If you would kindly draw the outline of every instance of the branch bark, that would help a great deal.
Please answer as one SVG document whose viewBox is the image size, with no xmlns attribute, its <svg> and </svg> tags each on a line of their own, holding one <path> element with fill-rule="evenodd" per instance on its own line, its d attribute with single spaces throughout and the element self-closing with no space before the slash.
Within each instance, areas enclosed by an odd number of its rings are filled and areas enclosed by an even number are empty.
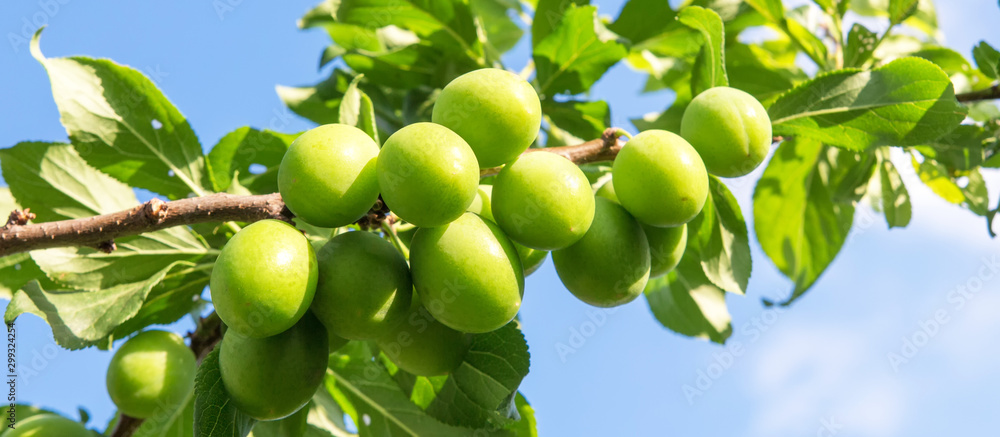
<svg viewBox="0 0 1000 437">
<path fill-rule="evenodd" d="M 956 97 L 959 102 L 968 102 L 984 100 L 1000 99 L 1000 84 L 995 84 L 989 88 L 971 92 L 957 94 Z"/>
<path fill-rule="evenodd" d="M 216 194 L 167 202 L 155 199 L 125 211 L 85 218 L 32 224 L 26 224 L 34 217 L 28 209 L 12 212 L 6 225 L 0 228 L 0 257 L 22 252 L 56 247 L 79 246 L 93 247 L 109 252 L 115 249 L 114 239 L 145 233 L 176 226 L 225 221 L 252 222 L 267 219 L 277 219 L 290 222 L 293 215 L 285 206 L 279 193 L 262 195 L 240 196 L 225 194 Z M 602 137 L 578 145 L 548 148 L 531 149 L 524 153 L 546 152 L 559 154 L 578 164 L 613 160 L 622 146 L 618 138 L 618 130 L 613 128 L 605 131 Z M 499 173 L 500 167 L 481 170 L 481 177 Z"/>
</svg>

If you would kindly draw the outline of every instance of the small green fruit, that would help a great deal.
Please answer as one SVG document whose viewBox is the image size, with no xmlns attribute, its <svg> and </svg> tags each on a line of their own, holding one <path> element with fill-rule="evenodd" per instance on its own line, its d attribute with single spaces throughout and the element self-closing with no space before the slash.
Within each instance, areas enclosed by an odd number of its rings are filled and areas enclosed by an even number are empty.
<svg viewBox="0 0 1000 437">
<path fill-rule="evenodd" d="M 521 261 L 524 270 L 523 275 L 527 276 L 536 271 L 543 263 L 549 252 L 530 248 L 516 242 L 512 241 Z M 467 210 L 477 214 L 481 217 L 494 223 L 496 222 L 492 212 L 491 203 L 493 185 L 480 185 L 476 199 Z"/>
<path fill-rule="evenodd" d="M 650 247 L 651 263 L 650 277 L 656 277 L 664 275 L 676 267 L 684 253 L 687 241 L 687 224 L 675 227 L 662 228 L 641 224 Z M 597 191 L 596 195 L 618 203 L 612 180 L 608 180 Z"/>
<path fill-rule="evenodd" d="M 586 175 L 574 164 L 566 158 L 555 153 L 527 153 L 502 169 L 494 183 L 492 197 L 492 211 L 497 223 L 512 240 L 531 248 L 545 250 L 559 249 L 568 246 L 583 237 L 593 220 L 594 210 L 594 195 Z"/>
<path fill-rule="evenodd" d="M 390 209 L 403 220 L 421 227 L 441 226 L 459 217 L 473 201 L 479 181 L 479 170 L 475 155 L 464 140 L 446 127 L 431 123 L 415 123 L 400 129 L 386 140 L 380 153 L 377 166 L 377 173 L 383 200 Z"/>
<path fill-rule="evenodd" d="M 152 330 L 140 333 L 127 341 L 116 351 L 108 367 L 106 381 L 108 392 L 112 400 L 121 412 L 133 417 L 145 419 L 160 415 L 168 415 L 178 406 L 185 401 L 193 387 L 197 366 L 195 356 L 178 335 L 166 331 Z"/>
<path fill-rule="evenodd" d="M 365 215 L 377 200 L 379 189 L 376 173 L 376 159 L 379 153 L 379 147 L 366 133 L 356 127 L 338 124 L 327 124 L 307 131 L 294 140 L 284 155 L 278 170 L 278 187 L 285 205 L 299 218 L 315 226 L 334 228 L 350 224 Z"/>
<path fill-rule="evenodd" d="M 390 328 L 401 321 L 406 314 L 411 302 L 412 290 L 409 267 L 405 259 L 390 243 L 370 232 L 357 231 L 343 233 L 331 239 L 318 253 L 319 276 L 316 294 L 312 304 L 312 311 L 329 330 L 341 337 L 356 340 L 369 340 L 379 338 Z"/>
<path fill-rule="evenodd" d="M 308 309 L 313 299 L 317 281 L 317 262 L 312 246 L 302 233 L 287 223 L 275 220 L 264 220 L 252 224 L 238 232 L 223 248 L 212 271 L 210 286 L 212 298 L 216 311 L 229 328 L 246 336 L 258 338 L 272 336 L 285 331 L 297 322 Z"/>
<path fill-rule="evenodd" d="M 236 407 L 255 419 L 265 421 L 280 419 L 293 414 L 309 402 L 320 385 L 326 372 L 329 354 L 327 332 L 324 326 L 310 313 L 303 316 L 299 322 L 286 331 L 274 336 L 263 338 L 252 338 L 244 336 L 233 330 L 228 331 L 221 341 L 219 363 L 222 383 Z"/>
<path fill-rule="evenodd" d="M 403 321 L 377 342 L 378 346 L 389 358 L 394 363 L 407 372 L 422 376 L 433 376 L 444 375 L 456 368 L 462 363 L 469 346 L 469 335 L 454 330 L 435 320 L 421 304 L 416 301 Z"/>
<path fill-rule="evenodd" d="M 453 80 L 440 92 L 432 112 L 432 121 L 450 128 L 467 141 L 477 157 L 479 166 L 483 168 L 494 167 L 513 161 L 530 146 L 537 136 L 541 121 L 541 105 L 537 94 L 529 83 L 516 74 L 500 69 L 486 68 L 467 73 Z"/>
<path fill-rule="evenodd" d="M 513 244 L 495 224 L 472 213 L 467 213 L 445 226 L 418 229 L 411 242 L 410 257 L 413 282 L 423 304 L 436 319 L 453 329 L 470 333 L 490 332 L 507 324 L 517 313 L 520 307 L 524 284 L 522 265 Z"/>
<path fill-rule="evenodd" d="M 88 430 L 81 424 L 64 417 L 53 414 L 45 413 L 31 416 L 17 422 L 14 428 L 10 428 L 1 434 L 4 437 L 94 437 L 96 434 Z"/>
<path fill-rule="evenodd" d="M 736 177 L 746 175 L 759 166 L 766 157 L 772 143 L 772 125 L 766 110 L 752 95 L 738 89 L 726 87 L 715 87 L 702 92 L 694 98 L 685 110 L 681 123 L 681 134 L 701 156 L 708 171 L 713 174 L 724 177 Z"/>
<path fill-rule="evenodd" d="M 612 171 L 615 191 L 621 205 L 639 221 L 656 227 L 670 227 L 684 224 L 696 216 L 703 207 L 708 195 L 708 176 L 703 163 L 697 152 L 681 136 L 662 130 L 648 130 L 637 135 L 625 144 L 615 159 Z"/>
<path fill-rule="evenodd" d="M 591 228 L 581 240 L 567 248 L 551 252 L 557 273 L 568 290 L 585 303 L 599 307 L 614 307 L 630 302 L 642 293 L 650 274 L 650 252 L 646 237 L 640 225 L 624 208 L 606 198 L 597 198 L 595 218 Z"/>
</svg>

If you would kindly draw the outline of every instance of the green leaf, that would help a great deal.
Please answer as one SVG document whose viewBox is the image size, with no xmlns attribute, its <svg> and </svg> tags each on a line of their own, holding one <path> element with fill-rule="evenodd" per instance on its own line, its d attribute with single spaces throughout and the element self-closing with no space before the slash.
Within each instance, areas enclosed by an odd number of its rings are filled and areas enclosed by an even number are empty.
<svg viewBox="0 0 1000 437">
<path fill-rule="evenodd" d="M 308 405 L 292 415 L 278 420 L 270 421 L 262 421 L 255 424 L 251 433 L 252 437 L 303 437 L 309 435 L 307 433 L 310 427 L 307 422 L 310 406 Z M 328 432 L 324 435 L 329 436 Z"/>
<path fill-rule="evenodd" d="M 198 298 L 208 285 L 210 277 L 210 269 L 192 273 L 177 272 L 169 274 L 150 291 L 138 312 L 132 317 L 120 324 L 114 331 L 112 338 L 124 338 L 151 325 L 165 325 L 173 323 L 196 310 L 206 303 Z M 195 267 L 204 269 L 205 265 Z"/>
<path fill-rule="evenodd" d="M 525 33 L 511 18 L 512 13 L 521 12 L 520 3 L 503 0 L 471 0 L 470 3 L 474 16 L 481 21 L 481 25 L 485 38 L 480 38 L 488 49 L 492 50 L 489 54 L 492 59 L 499 59 L 500 55 L 512 49 Z"/>
<path fill-rule="evenodd" d="M 913 15 L 917 10 L 919 0 L 889 0 L 889 10 L 890 26 L 901 23 L 906 19 Z"/>
<path fill-rule="evenodd" d="M 31 41 L 31 54 L 45 67 L 51 80 L 53 96 L 60 112 L 61 120 L 79 154 L 91 165 L 133 187 L 144 188 L 174 199 L 187 197 L 191 193 L 202 195 L 211 192 L 212 185 L 201 147 L 195 134 L 185 118 L 167 99 L 150 79 L 134 69 L 105 60 L 81 57 L 59 58 L 44 58 L 39 47 L 40 28 Z"/>
<path fill-rule="evenodd" d="M 277 171 L 286 150 L 297 135 L 280 133 L 268 130 L 259 130 L 249 127 L 242 127 L 224 136 L 211 150 L 208 155 L 216 191 L 223 192 L 229 189 L 235 176 L 239 174 L 239 184 L 254 193 L 261 194 L 277 192 Z M 249 169 L 252 164 L 263 166 L 266 170 L 255 174 Z"/>
<path fill-rule="evenodd" d="M 805 26 L 793 17 L 789 17 L 783 21 L 785 33 L 800 46 L 805 54 L 806 54 L 821 68 L 826 67 L 828 56 L 827 47 L 820 38 L 816 36 L 815 32 Z"/>
<path fill-rule="evenodd" d="M 710 196 L 701 213 L 688 224 L 689 236 L 689 248 L 696 253 L 705 275 L 713 284 L 722 289 L 739 294 L 745 294 L 752 268 L 747 225 L 735 197 L 718 178 L 710 176 Z"/>
<path fill-rule="evenodd" d="M 528 346 L 516 320 L 493 332 L 475 336 L 462 364 L 450 374 L 427 409 L 429 414 L 448 424 L 473 428 L 481 428 L 509 423 L 511 417 L 516 417 L 516 409 L 512 400 L 521 382 L 529 370 L 529 357 Z"/>
<path fill-rule="evenodd" d="M 989 210 L 987 187 L 978 168 L 967 171 L 953 173 L 943 164 L 925 155 L 922 162 L 918 162 L 914 156 L 911 161 L 921 181 L 935 193 L 948 202 L 958 205 L 962 205 L 978 215 L 986 215 Z M 965 183 L 960 183 L 959 178 L 963 178 Z"/>
<path fill-rule="evenodd" d="M 562 102 L 547 99 L 542 102 L 542 110 L 556 126 L 578 138 L 586 140 L 599 138 L 605 129 L 611 125 L 610 107 L 604 100 L 590 101 L 573 100 Z"/>
<path fill-rule="evenodd" d="M 44 290 L 37 281 L 31 281 L 16 293 L 6 309 L 5 321 L 10 324 L 20 315 L 26 313 L 35 314 L 43 319 L 51 326 L 56 342 L 65 348 L 73 350 L 97 344 L 106 338 L 123 322 L 136 314 L 154 285 L 163 279 L 166 274 L 179 263 L 175 263 L 155 273 L 147 279 L 140 282 L 124 283 L 97 291 L 57 290 Z"/>
<path fill-rule="evenodd" d="M 357 127 L 369 135 L 377 144 L 381 144 L 378 133 L 372 100 L 362 91 L 358 87 L 359 82 L 365 75 L 359 74 L 353 79 L 345 93 L 340 105 L 339 114 L 339 123 Z"/>
<path fill-rule="evenodd" d="M 837 171 L 847 170 L 838 167 L 837 158 L 838 150 L 825 147 L 817 142 L 804 139 L 784 141 L 778 148 L 757 184 L 753 198 L 755 232 L 762 249 L 781 272 L 794 281 L 795 285 L 792 296 L 781 305 L 789 304 L 802 295 L 826 269 L 840 250 L 852 226 L 855 205 L 851 202 L 836 202 L 832 196 Z"/>
<path fill-rule="evenodd" d="M 984 144 L 991 136 L 982 127 L 974 125 L 960 125 L 951 132 L 934 141 L 930 142 L 925 146 L 915 147 L 921 154 L 942 164 L 950 171 L 967 171 L 983 165 L 984 155 Z"/>
<path fill-rule="evenodd" d="M 89 166 L 72 146 L 55 143 L 25 142 L 0 151 L 0 167 L 14 197 L 20 205 L 31 209 L 39 222 L 53 221 L 86 217 L 128 209 L 138 204 L 133 191 L 126 185 Z"/>
<path fill-rule="evenodd" d="M 331 355 L 325 386 L 347 413 L 352 415 L 361 437 L 429 436 L 444 437 L 492 435 L 484 430 L 474 430 L 456 427 L 444 424 L 431 417 L 410 401 L 383 366 L 371 359 L 372 355 L 366 343 L 353 342 Z"/>
<path fill-rule="evenodd" d="M 350 74 L 340 69 L 335 69 L 331 76 L 314 86 L 306 87 L 299 87 L 277 86 L 276 91 L 279 97 L 291 111 L 318 124 L 338 123 L 339 119 L 339 105 L 344 93 L 352 79 Z"/>
<path fill-rule="evenodd" d="M 596 15 L 597 8 L 592 6 L 571 6 L 566 11 L 563 19 L 551 34 L 535 46 L 533 56 L 537 71 L 537 80 L 541 84 L 540 94 L 547 96 L 563 93 L 575 94 L 587 91 L 612 66 L 624 57 L 627 52 L 625 46 L 618 42 L 614 36 L 605 30 Z"/>
<path fill-rule="evenodd" d="M 696 252 L 688 250 L 682 258 L 678 266 L 667 275 L 650 280 L 644 291 L 647 301 L 654 316 L 665 327 L 682 335 L 708 339 L 716 343 L 723 344 L 732 332 L 731 317 L 726 306 L 725 299 L 726 292 L 713 284 L 705 275 Z"/>
<path fill-rule="evenodd" d="M 585 6 L 590 4 L 590 0 L 538 0 L 537 6 L 532 21 L 531 34 L 532 32 L 532 46 L 536 47 L 558 27 L 565 18 L 567 10 L 573 6 Z"/>
<path fill-rule="evenodd" d="M 666 26 L 674 20 L 677 14 L 667 1 L 657 0 L 628 0 L 614 22 L 608 26 L 609 30 L 629 40 L 633 46 L 640 44 L 664 32 Z"/>
<path fill-rule="evenodd" d="M 194 420 L 194 391 L 192 390 L 186 399 L 179 408 L 175 408 L 167 414 L 154 416 L 143 421 L 142 425 L 132 434 L 135 437 L 189 437 L 193 428 Z"/>
<path fill-rule="evenodd" d="M 704 39 L 704 43 L 697 58 L 692 72 L 691 87 L 692 96 L 696 96 L 701 92 L 712 87 L 729 85 L 725 67 L 724 43 L 725 39 L 722 19 L 715 11 L 695 6 L 683 8 L 678 15 L 679 22 L 701 33 Z"/>
<path fill-rule="evenodd" d="M 456 55 L 462 55 L 481 64 L 485 62 L 468 0 L 342 0 L 335 14 L 338 22 L 370 27 L 374 26 L 380 28 L 392 25 L 411 31 L 430 42 L 436 47 Z"/>
<path fill-rule="evenodd" d="M 881 190 L 882 208 L 889 228 L 899 227 L 904 228 L 909 224 L 912 214 L 912 209 L 910 197 L 900 175 L 891 160 L 888 159 L 888 152 L 880 157 L 878 172 Z"/>
<path fill-rule="evenodd" d="M 196 436 L 223 437 L 245 437 L 252 429 L 256 421 L 240 411 L 232 404 L 231 400 L 222 383 L 219 365 L 219 348 L 215 348 L 204 359 L 199 367 L 195 382 L 194 423 L 193 428 Z"/>
<path fill-rule="evenodd" d="M 785 19 L 784 14 L 784 7 L 782 4 L 781 0 L 746 0 L 746 3 L 753 7 L 755 9 L 769 21 L 775 23 L 779 23 Z"/>
<path fill-rule="evenodd" d="M 846 67 L 860 67 L 872 57 L 878 38 L 877 34 L 859 23 L 854 23 L 848 34 L 844 52 L 844 63 Z"/>
<path fill-rule="evenodd" d="M 782 95 L 769 109 L 775 135 L 781 135 L 814 139 L 828 144 L 859 151 L 878 145 L 908 146 L 920 144 L 940 137 L 954 129 L 965 118 L 965 109 L 956 101 L 953 87 L 947 75 L 933 63 L 920 58 L 902 58 L 870 71 L 848 69 L 822 75 Z"/>
<path fill-rule="evenodd" d="M 739 44 L 729 44 L 726 49 L 726 69 L 730 82 L 729 86 L 740 89 L 749 93 L 759 100 L 765 102 L 772 99 L 794 87 L 796 83 L 809 79 L 798 67 L 783 65 L 770 51 L 759 46 Z"/>
<path fill-rule="evenodd" d="M 309 406 L 309 412 L 307 418 L 307 423 L 311 426 L 324 431 L 336 437 L 350 437 L 356 435 L 346 431 L 345 414 L 344 410 L 324 387 L 318 390 Z"/>
<path fill-rule="evenodd" d="M 978 45 L 973 48 L 973 57 L 978 67 L 983 74 L 992 79 L 996 79 L 1000 78 L 1000 53 L 985 41 L 981 41 Z"/>
</svg>

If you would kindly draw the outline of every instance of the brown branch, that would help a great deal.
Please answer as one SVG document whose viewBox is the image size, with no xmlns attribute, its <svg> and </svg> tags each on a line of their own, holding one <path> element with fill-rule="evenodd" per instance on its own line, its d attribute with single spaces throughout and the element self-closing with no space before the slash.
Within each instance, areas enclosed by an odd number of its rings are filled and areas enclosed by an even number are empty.
<svg viewBox="0 0 1000 437">
<path fill-rule="evenodd" d="M 242 196 L 219 194 L 190 198 L 167 202 L 155 199 L 125 211 L 85 218 L 32 224 L 26 223 L 35 216 L 27 210 L 12 212 L 8 224 L 0 229 L 0 257 L 22 252 L 56 247 L 79 246 L 93 247 L 108 252 L 115 250 L 115 239 L 154 231 L 176 226 L 225 221 L 252 222 L 265 219 L 291 220 L 292 213 L 288 211 L 278 193 L 264 195 Z M 558 154 L 578 164 L 613 160 L 623 145 L 618 138 L 620 130 L 612 128 L 606 130 L 601 138 L 573 146 L 531 149 L 524 153 L 545 152 Z M 392 215 L 377 206 L 369 215 L 362 219 L 371 227 L 379 226 L 379 222 Z M 481 170 L 481 177 L 499 173 L 500 167 Z"/>
<path fill-rule="evenodd" d="M 189 333 L 190 341 L 190 348 L 194 353 L 197 359 L 199 366 L 204 358 L 218 343 L 222 337 L 221 329 L 222 325 L 221 320 L 217 314 L 214 312 L 208 316 L 199 320 L 198 326 L 194 332 Z M 111 434 L 111 437 L 128 437 L 133 435 L 145 420 L 122 414 L 114 429 Z M 173 413 L 165 411 L 163 414 L 168 414 Z"/>
<path fill-rule="evenodd" d="M 214 194 L 209 196 L 183 199 L 169 202 L 154 199 L 125 211 L 85 218 L 24 225 L 28 220 L 12 221 L 0 229 L 0 257 L 21 252 L 55 247 L 76 246 L 86 246 L 98 248 L 107 252 L 115 249 L 114 239 L 176 226 L 210 222 L 240 221 L 251 222 L 269 218 L 289 221 L 292 215 L 286 208 L 279 194 L 240 196 L 225 194 Z M 12 219 L 19 210 L 11 214 Z"/>
<path fill-rule="evenodd" d="M 970 102 L 983 100 L 1000 99 L 1000 84 L 995 84 L 989 88 L 970 92 L 957 94 L 956 97 L 959 102 Z"/>
</svg>

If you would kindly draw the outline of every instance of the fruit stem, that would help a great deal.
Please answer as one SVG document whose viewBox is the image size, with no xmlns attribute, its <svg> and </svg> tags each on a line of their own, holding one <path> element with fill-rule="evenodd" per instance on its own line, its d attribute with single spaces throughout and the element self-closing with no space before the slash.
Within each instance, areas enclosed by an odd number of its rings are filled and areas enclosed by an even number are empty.
<svg viewBox="0 0 1000 437">
<path fill-rule="evenodd" d="M 388 221 L 381 222 L 381 227 L 385 235 L 389 240 L 404 257 L 404 258 L 409 259 L 409 251 L 405 244 L 401 240 L 393 224 L 389 224 Z"/>
</svg>

